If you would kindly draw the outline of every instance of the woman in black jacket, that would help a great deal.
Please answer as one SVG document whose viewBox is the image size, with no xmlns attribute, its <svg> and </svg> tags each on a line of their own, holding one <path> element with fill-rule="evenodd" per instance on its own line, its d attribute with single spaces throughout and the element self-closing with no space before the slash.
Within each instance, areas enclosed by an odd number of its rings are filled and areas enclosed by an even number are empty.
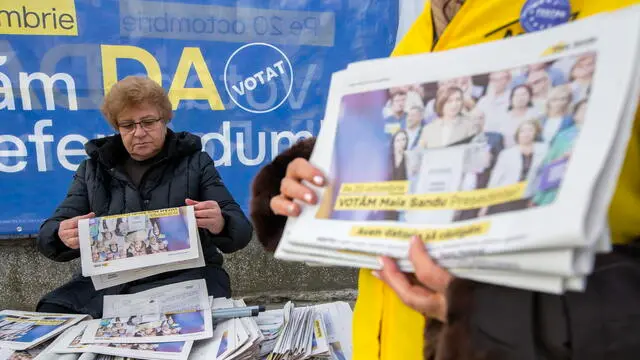
<svg viewBox="0 0 640 360">
<path fill-rule="evenodd" d="M 210 296 L 227 297 L 231 295 L 230 279 L 223 267 L 222 253 L 230 253 L 244 248 L 251 240 L 253 227 L 224 184 L 209 155 L 202 151 L 201 138 L 185 132 L 175 133 L 166 126 L 172 119 L 172 106 L 162 87 L 150 79 L 139 77 L 127 77 L 115 85 L 106 96 L 101 110 L 110 124 L 119 134 L 87 142 L 85 148 L 89 158 L 82 162 L 76 172 L 67 194 L 52 216 L 42 224 L 37 241 L 39 251 L 52 260 L 63 262 L 80 257 L 77 221 L 86 218 L 193 205 L 206 265 L 205 267 L 167 272 L 98 291 L 95 290 L 90 278 L 77 274 L 68 283 L 44 296 L 37 305 L 37 311 L 88 314 L 98 319 L 102 314 L 103 296 L 138 292 L 159 286 L 189 280 L 205 278 Z"/>
</svg>

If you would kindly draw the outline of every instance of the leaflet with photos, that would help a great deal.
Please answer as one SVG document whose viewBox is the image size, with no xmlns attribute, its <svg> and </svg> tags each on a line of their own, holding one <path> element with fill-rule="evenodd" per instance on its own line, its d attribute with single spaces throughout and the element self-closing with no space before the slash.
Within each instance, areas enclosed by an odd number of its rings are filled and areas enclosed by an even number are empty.
<svg viewBox="0 0 640 360">
<path fill-rule="evenodd" d="M 138 344 L 134 343 L 122 344 L 118 343 L 102 344 L 85 344 L 81 342 L 87 323 L 83 322 L 67 330 L 67 331 L 60 336 L 60 340 L 56 345 L 53 351 L 57 353 L 92 353 L 117 356 L 129 357 L 139 359 L 183 360 L 187 360 L 194 341 L 150 343 L 142 343 Z"/>
<path fill-rule="evenodd" d="M 213 332 L 211 308 L 209 304 L 206 282 L 202 279 L 161 286 L 135 294 L 104 296 L 103 319 L 89 321 L 82 337 L 82 343 L 149 343 L 190 341 L 210 338 Z"/>
<path fill-rule="evenodd" d="M 188 205 L 183 207 L 85 219 L 78 222 L 81 256 L 83 276 L 96 276 L 161 265 L 197 259 L 199 255 L 199 240 L 193 207 Z"/>
<path fill-rule="evenodd" d="M 634 110 L 637 104 L 638 6 L 511 39 L 443 52 L 377 60 L 353 64 L 333 79 L 323 125 L 336 130 L 323 136 L 332 137 L 330 151 L 314 152 L 310 160 L 328 176 L 329 186 L 319 189 L 322 201 L 301 214 L 288 233 L 291 243 L 406 258 L 409 237 L 420 234 L 436 258 L 556 248 L 578 248 L 594 246 L 606 224 L 606 216 L 596 218 L 585 225 L 585 218 L 606 208 L 615 184 L 598 181 L 620 171 L 619 154 L 612 153 L 618 134 L 630 132 Z M 617 33 L 630 33 L 621 44 Z"/>
<path fill-rule="evenodd" d="M 155 275 L 171 271 L 181 270 L 201 267 L 205 266 L 203 251 L 198 232 L 196 232 L 198 239 L 197 243 L 198 249 L 198 257 L 194 259 L 180 261 L 166 264 L 156 265 L 113 273 L 104 274 L 90 277 L 96 290 L 100 290 Z"/>
</svg>

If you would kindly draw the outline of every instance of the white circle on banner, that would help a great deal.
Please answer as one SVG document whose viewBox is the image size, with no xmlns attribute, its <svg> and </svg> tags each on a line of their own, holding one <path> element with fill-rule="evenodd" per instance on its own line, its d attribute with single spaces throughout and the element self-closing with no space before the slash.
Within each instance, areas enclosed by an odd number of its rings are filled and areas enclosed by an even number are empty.
<svg viewBox="0 0 640 360">
<path fill-rule="evenodd" d="M 275 46 L 267 43 L 255 42 L 257 43 L 252 43 L 246 44 L 234 51 L 227 61 L 225 65 L 223 78 L 225 85 L 226 92 L 234 103 L 243 110 L 253 113 L 265 113 L 273 111 L 280 107 L 288 98 L 291 93 L 293 85 L 293 69 L 290 61 L 284 52 Z M 262 46 L 267 47 L 276 51 L 282 56 L 287 65 L 289 72 L 289 84 L 287 87 L 286 95 L 274 106 L 270 107 L 269 109 L 263 110 L 252 109 L 240 103 L 233 95 L 229 88 L 229 84 L 227 78 L 230 63 L 240 52 L 250 47 L 254 47 L 255 46 Z M 253 77 L 249 78 L 257 85 L 257 83 Z M 249 89 L 245 89 L 246 92 Z"/>
</svg>

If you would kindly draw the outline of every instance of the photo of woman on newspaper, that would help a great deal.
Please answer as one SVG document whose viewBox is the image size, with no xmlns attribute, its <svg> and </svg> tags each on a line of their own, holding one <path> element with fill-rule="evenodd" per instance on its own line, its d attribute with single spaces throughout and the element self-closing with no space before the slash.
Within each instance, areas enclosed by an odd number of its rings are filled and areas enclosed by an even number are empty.
<svg viewBox="0 0 640 360">
<path fill-rule="evenodd" d="M 415 84 L 348 95 L 342 98 L 342 110 L 338 123 L 333 163 L 335 184 L 329 218 L 344 220 L 390 220 L 411 223 L 451 223 L 505 212 L 520 211 L 553 203 L 561 187 L 572 149 L 578 138 L 583 123 L 596 64 L 596 53 L 590 52 L 524 66 L 429 83 Z M 450 200 L 453 193 L 466 200 L 454 206 L 442 204 Z"/>
</svg>

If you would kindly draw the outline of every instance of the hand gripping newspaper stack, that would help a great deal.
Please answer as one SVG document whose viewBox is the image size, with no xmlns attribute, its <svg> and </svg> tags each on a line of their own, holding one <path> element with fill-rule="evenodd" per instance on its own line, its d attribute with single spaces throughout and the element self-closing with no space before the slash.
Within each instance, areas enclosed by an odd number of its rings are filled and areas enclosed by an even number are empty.
<svg viewBox="0 0 640 360">
<path fill-rule="evenodd" d="M 90 276 L 96 290 L 107 288 L 165 272 L 200 267 L 205 265 L 194 213 L 192 205 L 183 207 L 109 216 L 80 220 L 78 225 L 82 270 L 83 276 Z"/>
<path fill-rule="evenodd" d="M 611 251 L 607 212 L 626 151 L 638 101 L 639 88 L 640 5 L 617 11 L 598 15 L 542 31 L 507 39 L 448 51 L 366 61 L 352 64 L 333 75 L 324 119 L 310 162 L 325 173 L 329 183 L 322 187 L 306 183 L 321 196 L 318 205 L 304 207 L 301 216 L 289 219 L 275 256 L 282 260 L 302 261 L 314 265 L 328 265 L 378 269 L 377 254 L 395 257 L 403 271 L 414 271 L 408 257 L 409 238 L 418 234 L 433 257 L 454 275 L 483 282 L 558 294 L 585 289 L 585 277 L 593 271 L 595 254 Z"/>
<path fill-rule="evenodd" d="M 208 297 L 205 280 L 192 280 L 160 287 L 130 295 L 105 296 L 102 320 L 80 315 L 52 314 L 11 311 L 0 312 L 0 360 L 46 360 L 145 359 L 178 360 L 304 359 L 319 358 L 341 360 L 351 358 L 351 324 L 352 312 L 349 304 L 340 302 L 297 308 L 290 301 L 282 309 L 245 313 L 250 308 L 241 300 Z"/>
</svg>

